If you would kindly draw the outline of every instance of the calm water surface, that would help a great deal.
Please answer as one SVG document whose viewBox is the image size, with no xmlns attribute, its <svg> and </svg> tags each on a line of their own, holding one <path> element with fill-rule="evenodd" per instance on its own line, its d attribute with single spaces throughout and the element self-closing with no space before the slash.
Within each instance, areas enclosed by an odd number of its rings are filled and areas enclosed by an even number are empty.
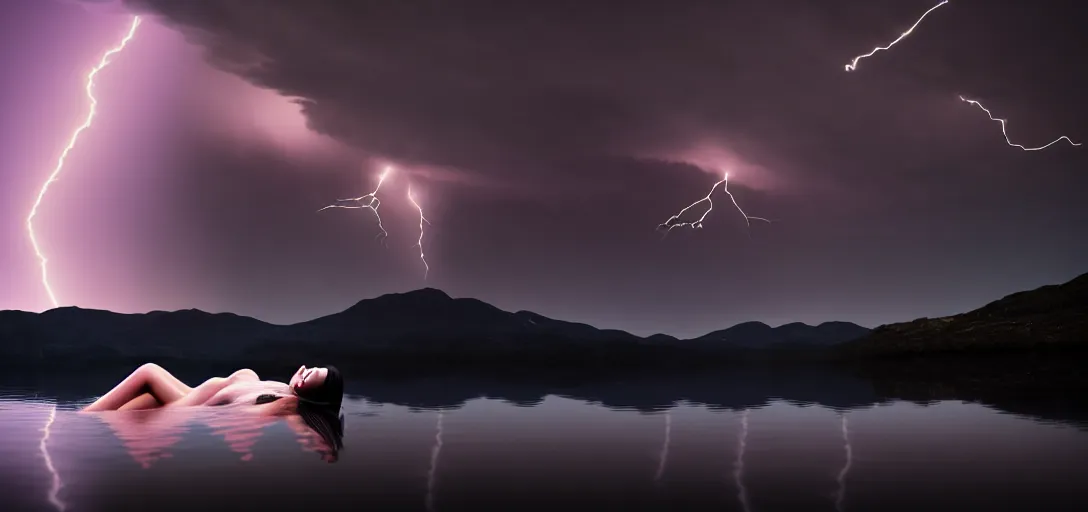
<svg viewBox="0 0 1088 512">
<path fill-rule="evenodd" d="M 955 510 L 1088 510 L 1088 433 L 1080 423 L 1013 414 L 987 406 L 952 399 L 923 404 L 892 400 L 841 408 L 769 397 L 756 406 L 726 407 L 678 401 L 660 410 L 642 411 L 553 395 L 524 406 L 501 399 L 477 398 L 441 410 L 383 403 L 359 393 L 345 400 L 345 447 L 333 464 L 313 450 L 313 433 L 282 419 L 262 421 L 218 408 L 157 415 L 149 411 L 77 414 L 78 407 L 94 398 L 69 399 L 9 386 L 0 392 L 0 511 L 222 510 L 300 510 L 308 506 L 379 510 L 554 510 L 579 507 L 586 510 L 886 511 Z"/>
</svg>

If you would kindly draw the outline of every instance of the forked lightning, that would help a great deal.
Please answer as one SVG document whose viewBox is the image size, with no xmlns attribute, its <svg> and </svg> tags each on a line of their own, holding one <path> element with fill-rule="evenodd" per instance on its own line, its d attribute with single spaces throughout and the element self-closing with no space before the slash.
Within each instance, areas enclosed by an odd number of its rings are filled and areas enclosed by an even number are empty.
<svg viewBox="0 0 1088 512">
<path fill-rule="evenodd" d="M 392 171 L 392 167 L 386 167 L 381 174 L 377 185 L 373 191 L 363 196 L 353 198 L 339 199 L 335 203 L 355 203 L 353 204 L 331 204 L 316 211 L 320 212 L 332 208 L 359 209 L 368 209 L 373 212 L 377 220 L 380 233 L 375 236 L 383 239 L 389 235 L 383 226 L 381 217 L 378 209 L 381 203 L 376 196 L 385 180 Z"/>
<path fill-rule="evenodd" d="M 679 227 L 690 227 L 693 229 L 699 229 L 703 227 L 703 223 L 708 215 L 714 208 L 712 197 L 716 189 L 721 185 L 724 191 L 730 198 L 733 204 L 745 219 L 747 225 L 750 227 L 750 220 L 758 220 L 770 223 L 769 219 L 747 215 L 737 202 L 735 198 L 728 189 L 729 174 L 727 171 L 722 179 L 714 184 L 707 195 L 684 208 L 663 223 L 658 225 L 657 229 L 665 231 L 666 235 L 673 229 Z M 689 210 L 704 201 L 709 205 L 706 211 L 696 221 L 680 221 L 681 216 Z"/>
</svg>

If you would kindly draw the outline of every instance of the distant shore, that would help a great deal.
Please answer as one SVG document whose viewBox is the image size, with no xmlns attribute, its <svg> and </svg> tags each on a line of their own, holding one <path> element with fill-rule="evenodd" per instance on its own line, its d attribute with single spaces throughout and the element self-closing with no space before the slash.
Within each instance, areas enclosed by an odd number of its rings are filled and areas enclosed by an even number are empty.
<svg viewBox="0 0 1088 512">
<path fill-rule="evenodd" d="M 623 331 L 548 318 L 528 311 L 509 312 L 475 299 L 453 298 L 439 290 L 429 288 L 363 300 L 339 313 L 292 325 L 275 325 L 233 314 L 215 314 L 194 310 L 129 314 L 65 307 L 40 313 L 0 310 L 0 360 L 29 365 L 94 364 L 127 361 L 170 360 L 247 365 L 332 361 L 389 372 L 415 372 L 454 368 L 481 371 L 510 368 L 538 371 L 582 370 L 607 372 L 620 367 L 640 370 L 714 368 L 766 362 L 816 362 L 932 358 L 1061 352 L 1080 359 L 1088 346 L 1088 273 L 1065 283 L 1012 294 L 972 311 L 942 318 L 926 318 L 869 329 L 847 322 L 826 322 L 815 326 L 795 323 L 774 327 L 758 322 L 745 322 L 686 341 L 662 334 L 643 338 Z"/>
</svg>

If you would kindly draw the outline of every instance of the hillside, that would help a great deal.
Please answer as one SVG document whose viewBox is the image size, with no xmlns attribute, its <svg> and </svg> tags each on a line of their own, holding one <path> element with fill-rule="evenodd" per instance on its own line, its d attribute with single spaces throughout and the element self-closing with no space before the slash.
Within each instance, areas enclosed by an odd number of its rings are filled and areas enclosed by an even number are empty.
<svg viewBox="0 0 1088 512">
<path fill-rule="evenodd" d="M 907 322 L 880 326 L 867 335 L 837 347 L 844 353 L 856 356 L 882 356 L 941 353 L 1088 347 L 1088 274 L 1083 274 L 1064 284 L 1044 286 L 1033 290 L 1014 293 L 970 312 L 941 318 L 923 318 Z"/>
</svg>

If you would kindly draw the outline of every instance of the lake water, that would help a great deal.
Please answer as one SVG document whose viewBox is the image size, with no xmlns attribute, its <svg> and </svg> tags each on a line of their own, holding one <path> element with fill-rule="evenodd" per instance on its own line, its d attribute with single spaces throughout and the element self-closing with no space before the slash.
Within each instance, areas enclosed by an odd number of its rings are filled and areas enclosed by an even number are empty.
<svg viewBox="0 0 1088 512">
<path fill-rule="evenodd" d="M 748 378 L 716 384 L 723 400 L 695 400 L 699 393 L 641 381 L 594 383 L 592 392 L 550 393 L 520 389 L 498 394 L 491 385 L 427 381 L 351 382 L 344 406 L 344 447 L 333 464 L 313 450 L 313 433 L 282 419 L 260 421 L 221 409 L 80 414 L 75 411 L 109 386 L 81 396 L 68 379 L 58 387 L 31 383 L 0 385 L 0 511 L 228 510 L 440 510 L 716 510 L 755 511 L 1088 510 L 1088 432 L 1080 414 L 1066 407 L 1082 397 L 1057 397 L 1064 405 L 1045 407 L 1046 414 L 1010 412 L 999 407 L 949 398 L 921 403 L 889 398 L 866 382 L 811 380 L 808 391 L 822 396 L 816 400 L 794 399 L 778 380 Z M 625 400 L 603 399 L 611 390 L 625 390 Z M 848 406 L 829 404 L 837 397 Z"/>
</svg>

